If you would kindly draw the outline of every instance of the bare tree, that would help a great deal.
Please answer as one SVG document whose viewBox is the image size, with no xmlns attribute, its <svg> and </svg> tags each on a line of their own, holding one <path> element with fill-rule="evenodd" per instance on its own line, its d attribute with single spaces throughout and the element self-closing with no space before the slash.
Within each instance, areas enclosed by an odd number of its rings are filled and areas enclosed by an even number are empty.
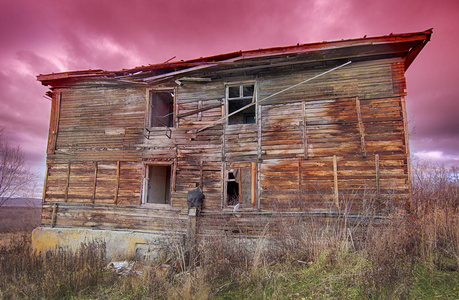
<svg viewBox="0 0 459 300">
<path fill-rule="evenodd" d="M 0 207 L 7 202 L 10 198 L 18 196 L 22 192 L 27 189 L 28 185 L 32 180 L 32 174 L 25 162 L 25 158 L 22 149 L 18 146 L 15 147 L 8 144 L 3 135 L 4 131 L 4 127 L 0 127 Z"/>
</svg>

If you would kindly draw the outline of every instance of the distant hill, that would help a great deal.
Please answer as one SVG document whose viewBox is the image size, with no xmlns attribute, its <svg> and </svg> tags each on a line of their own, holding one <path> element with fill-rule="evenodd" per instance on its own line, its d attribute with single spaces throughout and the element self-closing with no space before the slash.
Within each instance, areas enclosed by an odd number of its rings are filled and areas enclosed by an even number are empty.
<svg viewBox="0 0 459 300">
<path fill-rule="evenodd" d="M 42 200 L 38 198 L 11 198 L 5 202 L 0 208 L 1 210 L 1 207 L 34 207 L 38 208 L 41 207 Z"/>
</svg>

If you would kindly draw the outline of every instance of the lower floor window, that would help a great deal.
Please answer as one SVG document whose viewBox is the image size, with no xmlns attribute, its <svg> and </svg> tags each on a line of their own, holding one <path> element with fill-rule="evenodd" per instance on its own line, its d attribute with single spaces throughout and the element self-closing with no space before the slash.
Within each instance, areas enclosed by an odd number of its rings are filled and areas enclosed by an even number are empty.
<svg viewBox="0 0 459 300">
<path fill-rule="evenodd" d="M 171 166 L 146 165 L 146 171 L 143 192 L 143 203 L 166 204 L 170 204 L 171 194 Z"/>
<path fill-rule="evenodd" d="M 230 164 L 227 174 L 226 185 L 226 201 L 227 205 L 235 205 L 240 204 L 246 207 L 255 206 L 256 200 L 256 163 L 252 163 L 236 163 Z"/>
</svg>

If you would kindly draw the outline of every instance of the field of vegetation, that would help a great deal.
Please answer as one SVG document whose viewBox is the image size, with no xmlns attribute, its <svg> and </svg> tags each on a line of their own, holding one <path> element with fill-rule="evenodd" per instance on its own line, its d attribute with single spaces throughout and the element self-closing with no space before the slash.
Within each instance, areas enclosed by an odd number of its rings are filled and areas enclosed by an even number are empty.
<svg viewBox="0 0 459 300">
<path fill-rule="evenodd" d="M 15 237 L 7 244 L 0 245 L 0 299 L 459 299 L 459 175 L 456 171 L 429 165 L 417 165 L 413 172 L 413 213 L 409 215 L 392 215 L 387 225 L 380 225 L 370 220 L 352 225 L 344 217 L 327 224 L 313 219 L 305 222 L 290 220 L 281 235 L 273 240 L 267 236 L 258 240 L 253 250 L 249 251 L 231 235 L 203 240 L 196 248 L 188 248 L 183 245 L 170 245 L 160 260 L 155 262 L 128 262 L 124 268 L 115 269 L 104 259 L 105 251 L 104 244 L 96 242 L 86 244 L 76 253 L 59 250 L 41 255 L 33 254 L 30 245 L 30 233 L 9 232 Z"/>
</svg>

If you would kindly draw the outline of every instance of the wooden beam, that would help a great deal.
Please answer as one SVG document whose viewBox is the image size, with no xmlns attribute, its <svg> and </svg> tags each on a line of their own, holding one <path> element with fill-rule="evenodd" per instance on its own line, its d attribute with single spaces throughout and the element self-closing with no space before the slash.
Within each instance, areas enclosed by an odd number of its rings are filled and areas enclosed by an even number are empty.
<svg viewBox="0 0 459 300">
<path fill-rule="evenodd" d="M 413 208 L 412 205 L 413 201 L 412 200 L 412 188 L 411 167 L 410 153 L 409 140 L 409 134 L 407 117 L 406 110 L 406 104 L 405 99 L 402 95 L 401 100 L 401 105 L 403 120 L 404 132 L 405 152 L 406 156 L 407 174 L 408 178 L 407 179 L 409 197 L 407 203 L 406 202 L 407 210 L 411 210 Z"/>
<path fill-rule="evenodd" d="M 47 148 L 47 154 L 55 154 L 57 146 L 57 139 L 59 127 L 60 115 L 61 98 L 62 92 L 60 92 L 53 96 L 52 106 L 51 104 L 49 134 Z"/>
<path fill-rule="evenodd" d="M 118 195 L 119 189 L 120 173 L 120 161 L 117 161 L 117 169 L 116 180 L 115 193 L 114 200 L 114 204 L 118 204 Z"/>
<path fill-rule="evenodd" d="M 177 172 L 177 168 L 178 160 L 176 159 L 174 159 L 172 175 L 172 182 L 171 187 L 172 185 L 172 191 L 176 192 L 176 184 Z"/>
<path fill-rule="evenodd" d="M 358 97 L 355 98 L 356 102 L 356 108 L 358 120 L 360 136 L 361 144 L 362 157 L 363 155 L 364 159 L 367 155 L 365 141 L 365 130 L 364 125 L 362 119 L 360 104 L 360 101 Z"/>
<path fill-rule="evenodd" d="M 301 157 L 298 157 L 298 191 L 300 195 L 302 191 L 302 161 Z"/>
<path fill-rule="evenodd" d="M 70 175 L 71 164 L 69 161 L 67 168 L 67 176 L 65 190 L 64 197 L 64 201 L 67 202 L 68 196 L 69 185 Z"/>
<path fill-rule="evenodd" d="M 92 203 L 95 203 L 96 191 L 97 178 L 98 168 L 98 164 L 96 161 L 94 164 L 94 175 L 93 188 Z"/>
<path fill-rule="evenodd" d="M 178 79 L 180 81 L 199 82 L 210 82 L 213 80 L 210 78 L 194 77 L 183 77 Z"/>
<path fill-rule="evenodd" d="M 379 154 L 376 154 L 375 157 L 375 162 L 376 184 L 377 195 L 377 199 L 380 200 L 380 167 L 379 158 Z"/>
<path fill-rule="evenodd" d="M 259 161 L 263 160 L 262 159 L 262 109 L 261 105 L 256 105 L 256 115 L 257 121 L 256 119 L 257 125 L 257 129 L 258 127 L 257 134 L 257 156 Z M 258 90 L 255 96 L 256 97 L 258 97 Z M 256 85 L 256 88 L 258 88 L 258 85 Z"/>
<path fill-rule="evenodd" d="M 302 120 L 303 124 L 302 129 L 302 138 L 304 154 L 304 159 L 308 159 L 308 144 L 307 129 L 306 110 L 306 104 L 304 100 L 302 103 Z"/>
<path fill-rule="evenodd" d="M 335 155 L 333 155 L 333 165 L 334 183 L 334 203 L 336 208 L 339 209 L 339 199 L 338 182 L 337 163 L 337 156 Z"/>
<path fill-rule="evenodd" d="M 222 156 L 221 169 L 221 183 L 222 181 L 221 188 L 221 208 L 223 208 L 227 206 L 227 187 L 228 175 L 226 165 L 226 163 L 224 159 L 224 156 Z"/>
<path fill-rule="evenodd" d="M 202 191 L 203 187 L 203 162 L 201 159 L 200 164 L 200 169 L 199 182 L 199 186 Z"/>
<path fill-rule="evenodd" d="M 198 111 L 199 109 L 198 116 L 198 121 L 202 121 L 202 100 L 199 100 L 198 103 Z"/>
<path fill-rule="evenodd" d="M 46 202 L 45 201 L 47 188 L 48 182 L 48 177 L 50 166 L 49 164 L 46 164 L 45 178 L 44 183 L 42 198 L 42 203 Z"/>
<path fill-rule="evenodd" d="M 252 207 L 255 207 L 256 203 L 257 187 L 257 164 L 256 162 L 252 162 L 251 165 L 251 203 Z"/>
<path fill-rule="evenodd" d="M 59 204 L 55 203 L 53 205 L 52 215 L 51 226 L 53 228 L 55 226 L 56 220 L 57 211 L 58 205 Z"/>
<path fill-rule="evenodd" d="M 58 95 L 56 113 L 56 122 L 55 135 L 54 140 L 53 152 L 54 154 L 57 149 L 57 141 L 59 129 L 60 120 L 60 116 L 62 97 L 62 92 L 59 92 Z"/>
<path fill-rule="evenodd" d="M 188 112 L 182 113 L 177 115 L 177 118 L 181 118 L 195 114 L 199 114 L 204 111 L 206 111 L 212 109 L 221 107 L 223 104 L 222 103 L 218 104 L 209 106 L 202 107 L 202 103 L 200 108 L 199 106 L 198 109 L 193 110 Z M 201 100 L 200 102 L 202 102 Z"/>
<path fill-rule="evenodd" d="M 241 175 L 242 171 L 242 168 L 238 168 L 238 194 L 239 196 L 238 203 L 242 204 L 243 200 L 242 202 L 242 173 Z"/>
<path fill-rule="evenodd" d="M 177 95 L 177 88 L 174 88 L 172 91 L 174 96 L 173 97 L 173 102 L 174 108 L 173 112 L 174 124 L 175 128 L 179 128 L 179 119 L 178 117 L 179 107 L 176 95 Z"/>
</svg>

